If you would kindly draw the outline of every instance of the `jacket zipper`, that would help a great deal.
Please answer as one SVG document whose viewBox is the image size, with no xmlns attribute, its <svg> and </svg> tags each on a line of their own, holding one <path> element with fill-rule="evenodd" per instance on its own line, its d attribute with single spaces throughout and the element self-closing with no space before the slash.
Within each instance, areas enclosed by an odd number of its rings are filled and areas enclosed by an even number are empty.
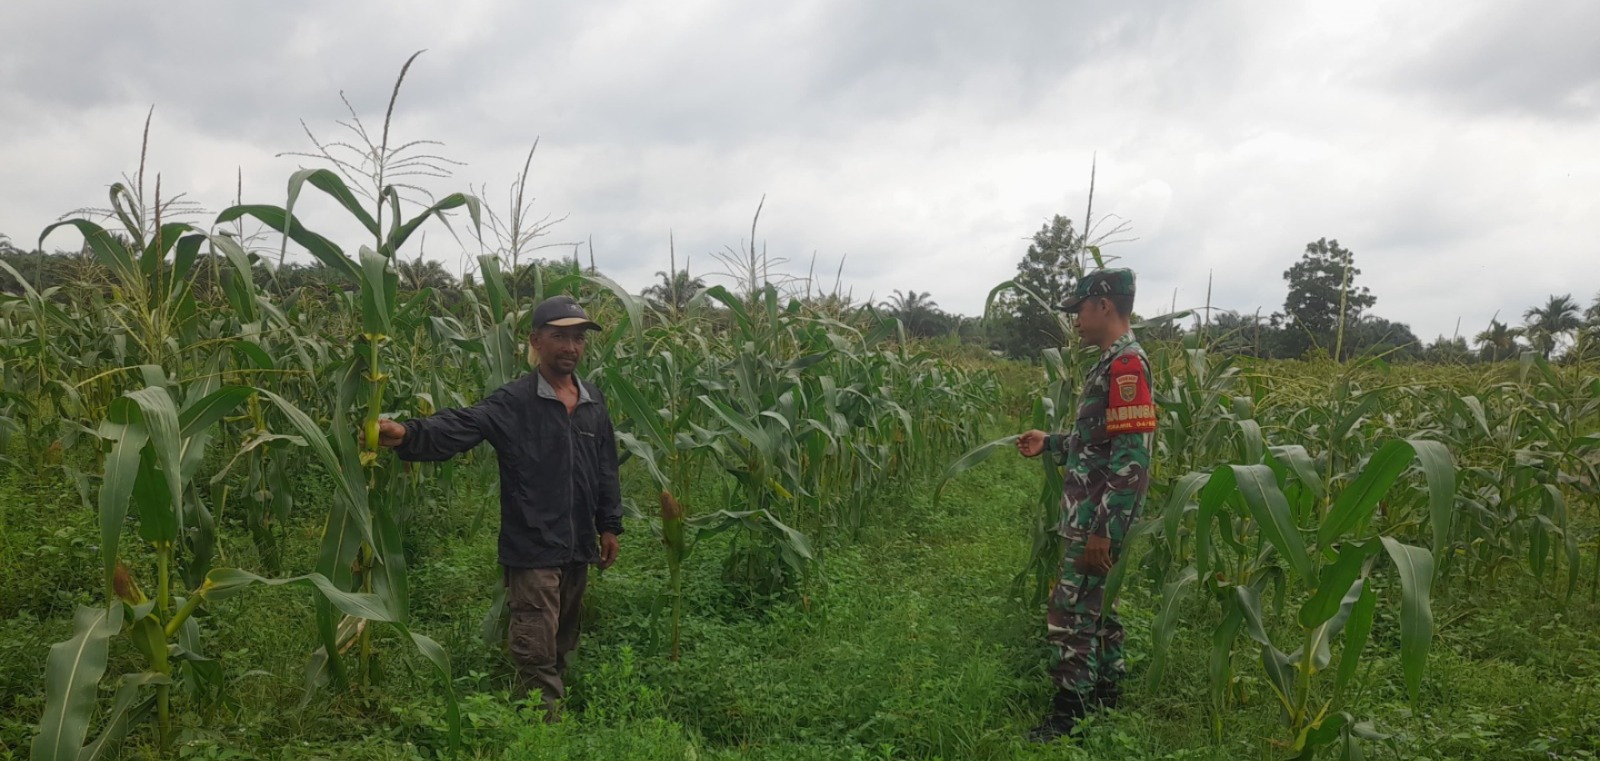
<svg viewBox="0 0 1600 761">
<path fill-rule="evenodd" d="M 553 401 L 559 405 L 566 418 L 566 436 L 568 445 L 569 501 L 567 513 L 569 526 L 569 553 L 566 565 L 577 561 L 577 544 L 576 525 L 573 514 L 576 503 L 576 475 L 577 471 L 575 437 L 576 429 L 574 417 L 576 412 L 583 404 L 581 384 L 578 388 L 579 398 L 577 404 L 569 411 L 564 402 L 557 397 Z M 582 383 L 574 379 L 575 384 Z"/>
<path fill-rule="evenodd" d="M 572 514 L 576 504 L 576 477 L 575 427 L 573 419 L 577 406 L 571 411 L 567 411 L 563 402 L 562 404 L 563 411 L 567 413 L 567 434 L 569 454 L 569 502 L 568 511 L 570 546 L 568 564 L 576 562 L 576 544 L 577 540 L 575 522 Z M 581 406 L 581 395 L 579 403 Z"/>
</svg>

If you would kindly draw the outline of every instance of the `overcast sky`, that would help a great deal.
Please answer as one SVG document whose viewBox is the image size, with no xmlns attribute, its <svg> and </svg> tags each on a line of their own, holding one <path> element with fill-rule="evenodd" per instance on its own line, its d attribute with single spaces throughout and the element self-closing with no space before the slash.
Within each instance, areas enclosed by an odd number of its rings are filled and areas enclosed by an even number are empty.
<svg viewBox="0 0 1600 761">
<path fill-rule="evenodd" d="M 710 254 L 747 241 L 755 205 L 767 196 L 756 239 L 793 272 L 843 270 L 856 298 L 914 288 L 953 312 L 977 314 L 990 287 L 1012 275 L 1029 237 L 1055 212 L 1082 221 L 1092 155 L 1098 155 L 1096 210 L 1128 219 L 1138 240 L 1107 249 L 1139 272 L 1141 312 L 1200 305 L 1214 272 L 1213 303 L 1243 311 L 1282 309 L 1285 271 L 1310 241 L 1329 236 L 1352 250 L 1381 315 L 1409 323 L 1422 338 L 1479 331 L 1495 312 L 1515 317 L 1550 294 L 1572 292 L 1586 306 L 1600 287 L 1600 1 L 1582 0 L 1403 2 L 967 2 L 834 0 L 777 4 L 723 1 L 540 3 L 505 0 L 227 3 L 4 0 L 0 19 L 0 231 L 28 248 L 45 225 L 73 208 L 104 203 L 107 185 L 136 169 L 140 128 L 152 104 L 151 162 L 168 194 L 181 189 L 214 212 L 230 204 L 239 171 L 247 201 L 282 204 L 286 177 L 304 161 L 276 154 L 310 147 L 299 122 L 337 138 L 341 89 L 370 124 L 379 124 L 395 76 L 408 54 L 424 48 L 399 98 L 397 138 L 442 140 L 442 154 L 463 163 L 438 192 L 488 184 L 487 203 L 500 209 L 530 145 L 539 138 L 530 185 L 538 213 L 566 217 L 545 241 L 590 241 L 601 269 L 636 290 L 667 266 L 669 230 L 698 275 L 722 269 Z M 459 271 L 463 248 L 435 229 L 426 252 Z M 76 246 L 64 233 L 46 247 Z"/>
</svg>

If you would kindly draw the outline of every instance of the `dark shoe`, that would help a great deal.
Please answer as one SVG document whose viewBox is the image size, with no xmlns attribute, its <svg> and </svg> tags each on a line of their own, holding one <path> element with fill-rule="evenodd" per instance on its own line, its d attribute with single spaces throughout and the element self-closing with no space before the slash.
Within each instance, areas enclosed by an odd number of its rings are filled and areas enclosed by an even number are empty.
<svg viewBox="0 0 1600 761">
<path fill-rule="evenodd" d="M 1114 683 L 1099 683 L 1096 687 L 1093 699 L 1098 708 L 1109 711 L 1117 708 L 1120 701 L 1120 687 Z"/>
<path fill-rule="evenodd" d="M 1075 693 L 1059 689 L 1053 700 L 1052 710 L 1028 735 L 1029 741 L 1037 743 L 1048 743 L 1064 736 L 1070 735 L 1085 714 L 1085 705 L 1081 697 Z"/>
</svg>

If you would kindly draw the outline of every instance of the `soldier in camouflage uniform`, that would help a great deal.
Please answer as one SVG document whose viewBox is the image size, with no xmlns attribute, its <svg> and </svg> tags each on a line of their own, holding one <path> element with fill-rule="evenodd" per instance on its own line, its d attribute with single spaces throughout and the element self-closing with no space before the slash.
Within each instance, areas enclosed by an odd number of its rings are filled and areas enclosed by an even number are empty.
<svg viewBox="0 0 1600 761">
<path fill-rule="evenodd" d="M 1134 293 L 1134 274 L 1128 269 L 1102 269 L 1081 277 L 1071 299 L 1059 308 L 1076 316 L 1077 333 L 1084 344 L 1100 346 L 1103 355 L 1086 375 L 1073 429 L 1066 433 L 1027 432 L 1018 439 L 1019 452 L 1030 458 L 1049 451 L 1064 468 L 1061 534 L 1065 537 L 1064 561 L 1049 603 L 1046 637 L 1054 652 L 1050 672 L 1058 690 L 1051 713 L 1034 732 L 1034 738 L 1045 742 L 1070 732 L 1091 707 L 1115 707 L 1125 669 L 1122 652 L 1124 633 L 1112 600 L 1103 599 L 1105 583 L 1148 488 L 1151 447 L 1156 420 L 1147 359 L 1129 327 Z"/>
</svg>

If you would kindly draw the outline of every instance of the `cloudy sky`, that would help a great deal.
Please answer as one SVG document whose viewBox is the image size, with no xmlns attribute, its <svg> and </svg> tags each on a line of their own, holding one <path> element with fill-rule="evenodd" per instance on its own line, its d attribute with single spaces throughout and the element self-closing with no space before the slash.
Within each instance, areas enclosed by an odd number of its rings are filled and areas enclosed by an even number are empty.
<svg viewBox="0 0 1600 761">
<path fill-rule="evenodd" d="M 339 138 L 340 91 L 375 125 L 405 57 L 424 48 L 402 91 L 395 128 L 398 139 L 440 139 L 443 155 L 464 163 L 436 191 L 487 186 L 486 203 L 501 209 L 531 143 L 540 140 L 529 185 L 539 213 L 563 219 L 544 241 L 591 241 L 600 268 L 636 290 L 667 266 L 669 232 L 698 275 L 722 269 L 710 254 L 748 241 L 752 213 L 766 195 L 757 241 L 795 273 L 838 269 L 857 298 L 915 288 L 954 312 L 978 313 L 989 288 L 1011 275 L 1030 235 L 1055 212 L 1082 221 L 1092 156 L 1098 156 L 1097 210 L 1129 220 L 1138 239 L 1106 250 L 1139 271 L 1143 304 L 1198 306 L 1214 273 L 1213 303 L 1244 311 L 1282 309 L 1285 270 L 1311 240 L 1330 236 L 1352 250 L 1381 315 L 1410 323 L 1421 337 L 1477 332 L 1496 313 L 1515 316 L 1550 294 L 1572 292 L 1586 305 L 1600 289 L 1600 19 L 1595 0 L 1396 2 L 956 2 L 876 0 L 537 3 L 508 0 L 226 3 L 5 0 L 0 14 L 0 232 L 28 247 L 44 226 L 73 208 L 103 203 L 107 186 L 136 168 L 140 128 L 152 105 L 151 164 L 168 194 L 181 189 L 214 212 L 230 203 L 240 172 L 246 200 L 282 204 L 286 179 L 304 160 L 277 155 L 310 147 L 300 124 Z M 426 251 L 459 272 L 464 249 L 438 229 Z M 311 222 L 336 226 L 335 215 L 307 207 Z M 75 246 L 65 233 L 46 247 Z"/>
</svg>

